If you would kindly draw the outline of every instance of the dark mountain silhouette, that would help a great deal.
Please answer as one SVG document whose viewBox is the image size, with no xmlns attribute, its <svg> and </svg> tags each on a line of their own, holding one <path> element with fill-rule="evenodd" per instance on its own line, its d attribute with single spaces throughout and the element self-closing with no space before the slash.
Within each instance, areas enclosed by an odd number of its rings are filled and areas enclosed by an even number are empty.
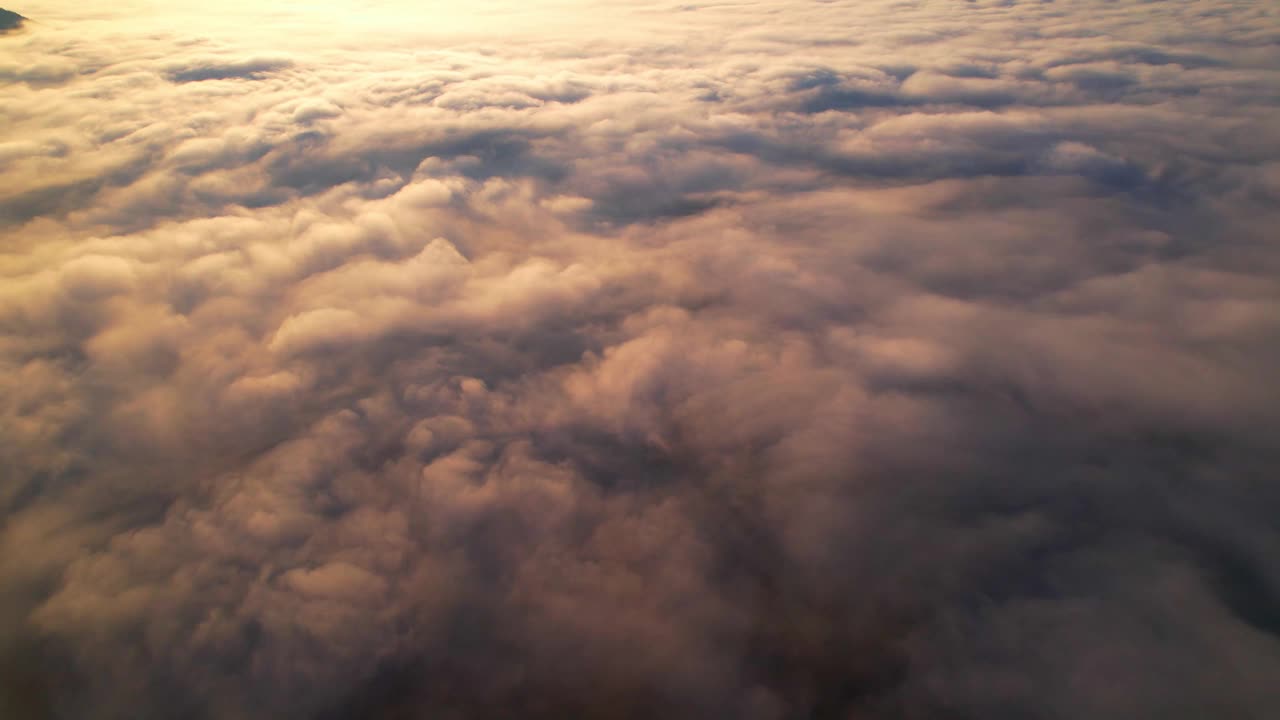
<svg viewBox="0 0 1280 720">
<path fill-rule="evenodd" d="M 2 33 L 21 28 L 27 19 L 23 16 L 17 13 L 1 8 L 0 9 L 0 33 Z"/>
</svg>

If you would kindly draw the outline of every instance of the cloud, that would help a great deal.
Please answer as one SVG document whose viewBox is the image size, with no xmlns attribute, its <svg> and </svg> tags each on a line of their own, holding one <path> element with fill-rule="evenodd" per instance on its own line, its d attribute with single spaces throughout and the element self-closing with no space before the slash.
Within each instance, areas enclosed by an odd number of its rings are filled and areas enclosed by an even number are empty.
<svg viewBox="0 0 1280 720">
<path fill-rule="evenodd" d="M 300 9 L 236 1 L 214 13 L 185 0 L 158 9 L 29 7 L 42 22 L 0 41 L 0 538 L 0 715 L 40 718 L 796 717 L 1263 717 L 1279 710 L 1280 639 L 1275 426 L 1280 420 L 1280 254 L 1273 239 L 1280 185 L 1274 17 L 1232 3 L 760 2 L 689 6 L 501 4 L 429 14 L 400 2 Z"/>
<path fill-rule="evenodd" d="M 215 58 L 198 58 L 181 65 L 171 66 L 167 73 L 167 78 L 176 83 L 202 82 L 201 81 L 237 79 L 252 80 L 259 79 L 268 74 L 287 69 L 293 65 L 292 61 L 286 58 L 261 57 L 242 60 L 226 61 Z"/>
</svg>

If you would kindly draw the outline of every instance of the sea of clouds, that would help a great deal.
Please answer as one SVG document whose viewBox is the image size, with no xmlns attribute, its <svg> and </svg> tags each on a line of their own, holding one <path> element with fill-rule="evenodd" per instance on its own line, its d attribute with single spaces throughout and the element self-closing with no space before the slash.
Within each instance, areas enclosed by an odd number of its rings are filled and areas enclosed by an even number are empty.
<svg viewBox="0 0 1280 720">
<path fill-rule="evenodd" d="M 745 0 L 741 2 L 121 2 L 102 5 L 38 0 L 11 9 L 32 20 L 0 37 L 0 716 L 36 720 L 370 720 L 527 718 L 968 719 L 1275 718 L 1280 711 L 1280 6 L 1254 1 Z"/>
</svg>

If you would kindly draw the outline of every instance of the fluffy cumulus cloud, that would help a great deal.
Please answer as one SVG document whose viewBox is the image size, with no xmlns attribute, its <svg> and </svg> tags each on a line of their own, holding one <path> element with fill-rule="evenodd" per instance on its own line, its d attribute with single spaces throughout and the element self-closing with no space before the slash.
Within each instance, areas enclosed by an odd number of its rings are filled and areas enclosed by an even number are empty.
<svg viewBox="0 0 1280 720">
<path fill-rule="evenodd" d="M 11 718 L 371 720 L 422 718 L 1268 718 L 1280 715 L 1280 382 L 1280 15 L 1270 3 L 1239 0 L 580 2 L 123 2 L 97 6 L 36 0 L 14 10 L 31 19 L 0 38 L 0 714 Z"/>
</svg>

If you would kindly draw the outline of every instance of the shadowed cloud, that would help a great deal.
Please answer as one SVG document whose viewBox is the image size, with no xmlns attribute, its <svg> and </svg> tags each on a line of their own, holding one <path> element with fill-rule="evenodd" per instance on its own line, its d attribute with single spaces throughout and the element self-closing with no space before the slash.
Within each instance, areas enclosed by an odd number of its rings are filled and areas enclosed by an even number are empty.
<svg viewBox="0 0 1280 720">
<path fill-rule="evenodd" d="M 245 60 L 229 61 L 214 59 L 200 59 L 167 70 L 166 77 L 176 83 L 183 83 L 231 79 L 256 80 L 270 74 L 293 67 L 292 61 L 282 58 L 257 58 Z"/>
</svg>

